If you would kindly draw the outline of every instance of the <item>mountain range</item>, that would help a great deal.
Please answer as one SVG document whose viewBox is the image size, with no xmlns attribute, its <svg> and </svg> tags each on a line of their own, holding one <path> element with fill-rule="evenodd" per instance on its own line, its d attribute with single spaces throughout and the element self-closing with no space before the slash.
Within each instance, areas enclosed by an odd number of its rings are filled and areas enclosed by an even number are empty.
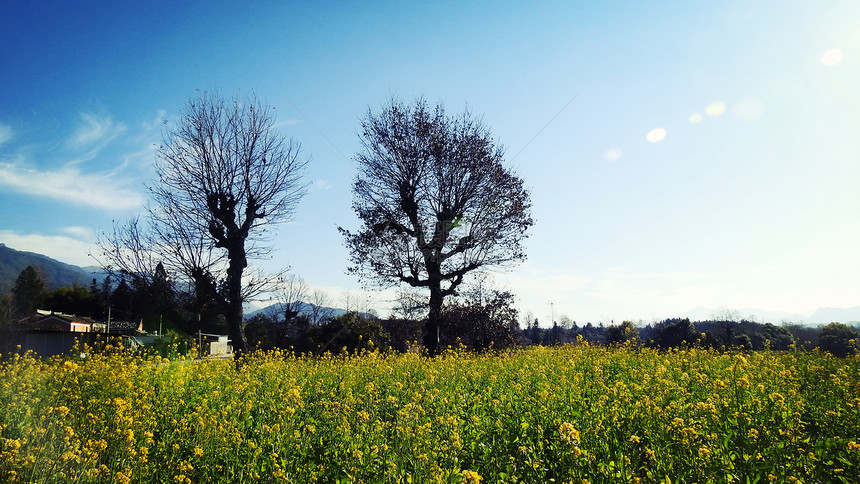
<svg viewBox="0 0 860 484">
<path fill-rule="evenodd" d="M 90 286 L 93 279 L 102 280 L 105 275 L 101 268 L 93 266 L 84 268 L 62 262 L 41 254 L 13 249 L 0 242 L 0 294 L 5 294 L 10 291 L 21 272 L 30 265 L 36 267 L 43 277 L 49 290 L 65 286 L 71 286 L 75 284 Z M 258 313 L 268 314 L 273 309 L 269 307 L 262 308 L 248 303 L 245 307 L 246 317 L 251 317 Z M 333 316 L 339 316 L 346 313 L 344 309 L 320 306 L 318 313 Z M 315 307 L 312 303 L 301 303 L 299 312 L 305 314 L 313 314 Z"/>
<path fill-rule="evenodd" d="M 21 272 L 27 267 L 31 265 L 38 268 L 45 280 L 48 289 L 76 284 L 89 286 L 94 278 L 100 280 L 104 277 L 100 268 L 93 267 L 83 268 L 61 262 L 41 254 L 12 249 L 0 242 L 0 294 L 4 294 L 10 291 Z"/>
<path fill-rule="evenodd" d="M 746 308 L 733 311 L 741 318 L 766 323 L 779 324 L 783 322 L 794 323 L 800 323 L 810 325 L 821 325 L 833 322 L 839 322 L 847 324 L 860 324 L 860 306 L 847 308 L 819 308 L 810 314 L 806 315 L 781 311 L 768 311 L 752 308 Z M 692 321 L 703 321 L 718 318 L 719 310 L 699 307 L 682 314 Z"/>
</svg>

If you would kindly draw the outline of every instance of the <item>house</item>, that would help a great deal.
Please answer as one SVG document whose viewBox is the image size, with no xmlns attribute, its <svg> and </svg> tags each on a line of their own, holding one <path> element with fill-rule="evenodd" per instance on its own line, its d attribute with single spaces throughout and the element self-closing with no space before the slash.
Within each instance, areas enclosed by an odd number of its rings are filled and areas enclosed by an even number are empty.
<svg viewBox="0 0 860 484">
<path fill-rule="evenodd" d="M 112 336 L 118 336 L 124 339 L 131 335 L 137 334 L 143 330 L 142 323 L 135 323 L 119 321 L 112 321 L 108 323 L 103 323 L 87 317 L 83 317 L 45 310 L 37 310 L 34 314 L 18 321 L 15 325 L 18 343 L 24 351 L 32 351 L 41 356 L 52 356 L 62 354 L 70 354 L 75 347 L 84 344 L 92 344 L 100 336 L 106 333 Z"/>
<path fill-rule="evenodd" d="M 56 331 L 77 333 L 82 332 L 90 332 L 94 331 L 93 327 L 100 324 L 96 321 L 90 318 L 42 310 L 37 310 L 34 314 L 17 322 L 18 328 L 34 331 Z"/>
</svg>

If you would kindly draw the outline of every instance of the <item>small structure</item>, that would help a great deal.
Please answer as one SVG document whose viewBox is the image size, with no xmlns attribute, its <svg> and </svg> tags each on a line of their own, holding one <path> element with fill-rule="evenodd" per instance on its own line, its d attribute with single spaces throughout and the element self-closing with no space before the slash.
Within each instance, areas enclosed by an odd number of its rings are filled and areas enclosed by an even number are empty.
<svg viewBox="0 0 860 484">
<path fill-rule="evenodd" d="M 103 330 L 111 335 L 131 335 L 142 334 L 144 333 L 143 324 L 143 320 L 136 322 L 111 320 Z"/>
<path fill-rule="evenodd" d="M 232 347 L 227 335 L 209 334 L 198 332 L 198 339 L 199 353 L 200 357 L 228 357 L 232 355 Z"/>
</svg>

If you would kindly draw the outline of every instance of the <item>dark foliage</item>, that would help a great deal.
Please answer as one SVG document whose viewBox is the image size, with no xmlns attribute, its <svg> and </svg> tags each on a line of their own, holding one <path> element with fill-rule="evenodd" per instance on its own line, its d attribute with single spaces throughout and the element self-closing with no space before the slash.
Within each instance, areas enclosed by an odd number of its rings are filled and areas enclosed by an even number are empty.
<svg viewBox="0 0 860 484">
<path fill-rule="evenodd" d="M 639 331 L 633 323 L 629 321 L 625 321 L 618 325 L 610 325 L 604 332 L 605 344 L 610 345 L 620 345 L 629 341 L 634 342 L 638 339 Z"/>
<path fill-rule="evenodd" d="M 46 290 L 44 278 L 37 270 L 34 266 L 27 266 L 19 275 L 16 280 L 11 291 L 12 297 L 12 314 L 15 319 L 22 318 L 28 316 L 36 310 L 44 301 Z"/>
<path fill-rule="evenodd" d="M 405 352 L 415 347 L 419 344 L 421 339 L 423 322 L 419 320 L 411 319 L 391 318 L 380 322 L 382 327 L 389 335 L 391 348 L 396 351 Z"/>
<path fill-rule="evenodd" d="M 826 351 L 836 356 L 844 357 L 857 354 L 858 350 L 858 346 L 857 341 L 858 335 L 856 331 L 845 324 L 837 323 L 832 323 L 822 327 L 819 339 L 819 346 L 822 351 Z"/>
<path fill-rule="evenodd" d="M 653 336 L 653 345 L 659 348 L 664 349 L 695 346 L 701 338 L 701 334 L 697 332 L 696 328 L 692 322 L 688 319 L 675 318 L 665 320 L 655 325 Z"/>
<path fill-rule="evenodd" d="M 493 291 L 483 300 L 474 300 L 462 302 L 455 302 L 447 305 L 443 308 L 441 328 L 442 340 L 442 346 L 456 347 L 459 343 L 478 352 L 492 348 L 499 349 L 511 347 L 517 343 L 517 311 L 512 306 L 514 295 L 506 291 Z"/>
</svg>

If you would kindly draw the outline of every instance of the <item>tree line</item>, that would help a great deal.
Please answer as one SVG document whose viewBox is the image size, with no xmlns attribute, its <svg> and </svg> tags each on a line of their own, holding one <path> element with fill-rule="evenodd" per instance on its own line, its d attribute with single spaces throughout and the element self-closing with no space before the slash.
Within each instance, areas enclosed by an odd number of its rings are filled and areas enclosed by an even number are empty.
<svg viewBox="0 0 860 484">
<path fill-rule="evenodd" d="M 541 345 L 588 344 L 609 346 L 630 345 L 656 348 L 664 350 L 697 347 L 725 350 L 761 351 L 822 350 L 840 357 L 860 354 L 860 327 L 834 322 L 820 327 L 787 322 L 778 325 L 728 317 L 693 322 L 687 318 L 672 318 L 649 324 L 619 323 L 580 324 L 563 315 L 549 327 L 544 327 L 529 313 L 520 318 L 511 292 L 484 288 L 485 282 L 480 278 L 477 284 L 466 284 L 463 291 L 443 305 L 439 322 L 441 348 L 463 347 L 478 351 Z M 327 294 L 310 289 L 301 277 L 292 275 L 282 281 L 274 295 L 277 302 L 246 320 L 244 326 L 251 350 L 290 349 L 298 354 L 351 353 L 374 349 L 406 352 L 418 349 L 426 322 L 426 302 L 418 292 L 400 291 L 391 316 L 379 318 L 374 310 L 352 310 L 340 315 L 332 314 Z M 124 278 L 116 282 L 109 276 L 88 286 L 76 284 L 49 290 L 46 277 L 38 267 L 29 266 L 19 274 L 10 292 L 0 297 L 0 314 L 5 324 L 27 316 L 39 308 L 105 321 L 109 316 L 116 320 L 143 321 L 146 330 L 192 334 L 198 331 L 222 333 L 227 329 L 226 319 L 199 301 L 187 298 L 188 294 L 174 290 L 163 272 L 149 284 L 129 284 Z M 6 337 L 7 344 L 15 339 Z"/>
</svg>

